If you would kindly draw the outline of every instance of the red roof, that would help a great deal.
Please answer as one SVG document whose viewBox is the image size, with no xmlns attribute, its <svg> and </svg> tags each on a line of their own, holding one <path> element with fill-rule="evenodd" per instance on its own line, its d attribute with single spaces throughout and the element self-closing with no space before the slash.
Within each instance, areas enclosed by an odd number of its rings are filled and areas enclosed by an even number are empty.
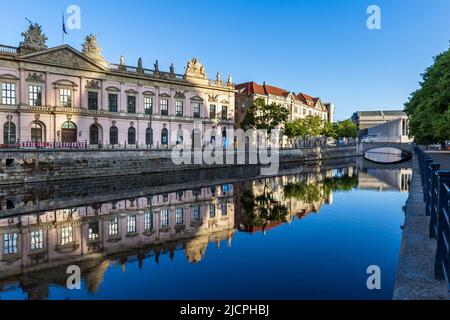
<svg viewBox="0 0 450 320">
<path fill-rule="evenodd" d="M 286 96 L 290 93 L 287 90 L 277 87 L 269 85 L 264 84 L 260 85 L 255 82 L 245 82 L 247 83 L 243 83 L 235 85 L 235 87 L 238 91 L 238 94 L 242 94 L 246 95 L 253 94 L 267 95 L 269 94 L 279 96 Z"/>
<path fill-rule="evenodd" d="M 257 83 L 252 81 L 234 85 L 238 92 L 237 95 L 250 95 L 254 94 L 265 95 L 272 95 L 286 97 L 288 96 L 290 92 L 284 89 L 266 84 L 260 85 Z M 297 99 L 301 101 L 306 104 L 315 105 L 320 98 L 314 98 L 304 93 L 300 93 L 296 95 L 293 94 L 294 99 Z"/>
</svg>

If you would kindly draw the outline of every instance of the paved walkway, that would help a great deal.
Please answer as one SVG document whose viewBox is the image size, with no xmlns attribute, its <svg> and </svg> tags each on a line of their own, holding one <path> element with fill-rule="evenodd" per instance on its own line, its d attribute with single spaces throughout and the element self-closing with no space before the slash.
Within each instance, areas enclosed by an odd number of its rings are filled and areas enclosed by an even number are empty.
<svg viewBox="0 0 450 320">
<path fill-rule="evenodd" d="M 444 281 L 438 281 L 434 279 L 434 266 L 436 247 L 436 240 L 429 239 L 429 222 L 430 218 L 425 215 L 425 205 L 423 201 L 423 189 L 422 189 L 417 157 L 414 153 L 413 164 L 413 172 L 406 212 L 397 273 L 393 299 L 396 300 L 411 300 L 448 299 L 450 298 Z M 445 158 L 445 166 L 450 164 L 450 159 Z M 441 155 L 438 155 L 436 160 L 441 159 Z"/>
<path fill-rule="evenodd" d="M 443 170 L 449 170 L 450 172 L 450 151 L 433 151 L 431 152 L 427 152 L 427 153 L 436 163 L 440 163 L 441 165 L 440 169 Z"/>
</svg>

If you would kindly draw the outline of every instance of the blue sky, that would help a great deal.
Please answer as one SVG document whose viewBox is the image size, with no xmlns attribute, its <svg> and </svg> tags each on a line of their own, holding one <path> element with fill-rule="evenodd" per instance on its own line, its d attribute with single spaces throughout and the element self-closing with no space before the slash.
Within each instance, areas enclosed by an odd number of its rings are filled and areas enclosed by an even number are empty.
<svg viewBox="0 0 450 320">
<path fill-rule="evenodd" d="M 337 119 L 348 118 L 355 110 L 396 109 L 402 108 L 410 93 L 417 88 L 420 75 L 432 62 L 432 57 L 448 48 L 450 37 L 450 0 L 371 0 L 317 0 L 313 1 L 253 0 L 213 0 L 81 1 L 21 1 L 11 1 L 0 12 L 1 44 L 18 45 L 20 34 L 28 26 L 25 17 L 41 24 L 49 39 L 48 46 L 61 45 L 61 16 L 72 3 L 81 7 L 81 30 L 71 30 L 66 42 L 79 50 L 86 34 L 96 34 L 106 60 L 117 63 L 121 54 L 125 56 L 127 64 L 135 65 L 138 57 L 142 56 L 145 67 L 151 68 L 158 58 L 161 68 L 168 70 L 170 63 L 174 63 L 176 72 L 182 73 L 187 60 L 195 56 L 204 64 L 211 79 L 219 70 L 224 77 L 231 72 L 234 82 L 263 81 L 296 92 L 304 92 L 335 103 Z M 370 30 L 366 28 L 367 8 L 371 3 L 381 7 L 382 30 Z"/>
</svg>

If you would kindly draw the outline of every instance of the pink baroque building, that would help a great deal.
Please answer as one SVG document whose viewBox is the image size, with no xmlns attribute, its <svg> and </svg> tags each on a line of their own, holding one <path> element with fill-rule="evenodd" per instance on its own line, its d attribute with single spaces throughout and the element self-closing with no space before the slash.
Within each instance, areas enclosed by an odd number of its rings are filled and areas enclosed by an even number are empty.
<svg viewBox="0 0 450 320">
<path fill-rule="evenodd" d="M 169 146 L 178 143 L 190 144 L 195 130 L 201 130 L 204 139 L 215 140 L 228 128 L 233 128 L 235 91 L 230 75 L 224 82 L 218 73 L 215 80 L 209 80 L 203 65 L 195 58 L 187 63 L 184 74 L 176 74 L 172 64 L 168 72 L 160 71 L 157 60 L 152 69 L 145 69 L 141 58 L 133 68 L 125 64 L 125 59 L 121 56 L 119 65 L 107 63 L 102 56 L 95 37 L 91 35 L 86 37 L 81 52 L 67 45 L 50 48 L 46 46 L 46 37 L 38 24 L 30 24 L 28 30 L 22 34 L 24 39 L 18 47 L 0 46 L 0 146 L 17 146 L 75 146 L 86 143 L 90 146 L 116 147 Z"/>
</svg>

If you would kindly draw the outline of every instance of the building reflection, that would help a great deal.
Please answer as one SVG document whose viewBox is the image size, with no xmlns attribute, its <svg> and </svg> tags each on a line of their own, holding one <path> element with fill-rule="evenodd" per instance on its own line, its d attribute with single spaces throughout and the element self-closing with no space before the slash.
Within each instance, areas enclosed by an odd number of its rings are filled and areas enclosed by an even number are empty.
<svg viewBox="0 0 450 320">
<path fill-rule="evenodd" d="M 261 231 L 265 233 L 268 230 L 286 223 L 290 223 L 296 218 L 300 219 L 312 213 L 319 213 L 324 204 L 331 205 L 333 200 L 333 191 L 342 190 L 344 185 L 342 182 L 348 180 L 348 191 L 356 186 L 356 177 L 354 167 L 348 167 L 346 168 L 329 170 L 285 176 L 272 177 L 263 179 L 243 182 L 235 185 L 236 195 L 235 199 L 236 217 L 236 227 L 239 231 L 243 231 L 252 233 Z"/>
<path fill-rule="evenodd" d="M 232 183 L 217 186 L 188 190 L 73 208 L 43 212 L 0 219 L 0 287 L 17 281 L 30 298 L 42 299 L 47 297 L 49 284 L 65 284 L 67 278 L 66 267 L 71 264 L 78 264 L 81 268 L 88 290 L 95 292 L 102 281 L 104 272 L 113 261 L 121 263 L 124 271 L 126 263 L 130 259 L 137 259 L 140 267 L 148 256 L 157 264 L 161 255 L 167 254 L 172 260 L 176 251 L 183 250 L 188 262 L 197 263 L 203 259 L 208 244 L 212 242 L 217 244 L 226 239 L 230 245 L 234 230 L 234 191 Z"/>
<path fill-rule="evenodd" d="M 26 208 L 26 213 L 0 218 L 0 293 L 15 286 L 20 288 L 30 299 L 43 299 L 48 297 L 50 286 L 58 285 L 65 288 L 68 275 L 66 271 L 68 266 L 74 264 L 80 266 L 85 286 L 89 292 L 95 293 L 103 281 L 105 273 L 112 264 L 120 264 L 125 273 L 127 264 L 135 262 L 141 269 L 144 264 L 159 263 L 162 255 L 171 260 L 176 256 L 183 256 L 187 263 L 197 263 L 205 259 L 208 245 L 220 246 L 225 240 L 230 246 L 235 230 L 248 233 L 263 232 L 322 211 L 323 205 L 332 205 L 335 191 L 350 191 L 355 188 L 377 190 L 393 190 L 408 191 L 411 168 L 363 168 L 347 165 L 333 168 L 309 167 L 309 171 L 290 171 L 279 176 L 239 180 L 224 176 L 221 181 L 214 181 L 215 185 L 186 189 L 186 180 L 168 186 L 142 183 L 121 193 L 128 195 L 126 199 L 104 201 L 102 197 L 111 193 L 109 188 L 103 193 L 89 191 L 85 199 L 81 196 L 74 197 L 74 202 L 91 201 L 90 205 L 80 205 L 65 209 L 49 210 L 67 198 L 45 195 L 45 201 L 29 201 L 30 196 L 17 190 L 17 208 Z M 143 196 L 152 188 L 169 192 Z M 96 197 L 104 202 L 91 203 Z M 37 206 L 45 209 L 35 210 Z"/>
<path fill-rule="evenodd" d="M 360 171 L 358 174 L 358 185 L 360 189 L 364 189 L 381 191 L 385 191 L 394 190 L 402 192 L 409 192 L 410 183 L 412 175 L 412 168 L 400 168 L 395 170 L 381 169 L 368 169 L 364 171 Z"/>
</svg>

